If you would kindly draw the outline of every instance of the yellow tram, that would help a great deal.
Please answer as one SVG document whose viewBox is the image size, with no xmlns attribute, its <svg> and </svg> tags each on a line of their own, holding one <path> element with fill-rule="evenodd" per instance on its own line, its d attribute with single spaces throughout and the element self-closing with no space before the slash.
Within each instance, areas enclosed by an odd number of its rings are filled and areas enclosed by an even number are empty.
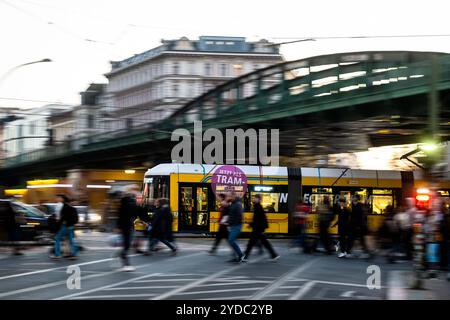
<svg viewBox="0 0 450 320">
<path fill-rule="evenodd" d="M 296 168 L 236 165 L 247 177 L 248 188 L 242 201 L 244 206 L 244 221 L 243 232 L 251 231 L 247 225 L 252 219 L 252 205 L 250 201 L 252 194 L 261 194 L 263 206 L 266 210 L 269 223 L 268 234 L 286 234 L 291 232 L 293 227 L 292 214 L 297 202 L 302 200 L 311 204 L 313 213 L 308 216 L 307 233 L 318 233 L 317 207 L 327 195 L 334 201 L 343 196 L 349 205 L 353 195 L 359 195 L 369 208 L 368 224 L 371 231 L 377 230 L 381 223 L 387 205 L 399 206 L 404 197 L 413 196 L 415 189 L 426 186 L 419 173 L 410 171 L 358 170 L 346 168 L 312 168 L 308 167 Z M 157 165 L 146 172 L 144 177 L 143 196 L 144 205 L 157 198 L 168 198 L 174 218 L 173 227 L 174 232 L 189 232 L 210 233 L 217 232 L 219 219 L 218 205 L 211 187 L 211 179 L 214 172 L 221 165 L 181 164 L 170 163 Z M 439 186 L 441 194 L 448 196 L 450 188 L 450 181 L 442 181 Z M 337 227 L 330 228 L 330 233 L 337 233 Z"/>
</svg>

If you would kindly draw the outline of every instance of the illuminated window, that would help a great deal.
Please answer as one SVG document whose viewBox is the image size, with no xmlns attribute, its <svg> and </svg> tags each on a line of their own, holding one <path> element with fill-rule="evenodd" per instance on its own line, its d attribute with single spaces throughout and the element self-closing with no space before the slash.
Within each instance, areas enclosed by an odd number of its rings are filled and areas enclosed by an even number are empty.
<svg viewBox="0 0 450 320">
<path fill-rule="evenodd" d="M 332 193 L 332 188 L 312 188 L 312 192 L 315 193 Z"/>
<path fill-rule="evenodd" d="M 388 195 L 374 195 L 372 199 L 372 203 L 373 211 L 372 209 L 373 214 L 385 214 L 387 206 L 391 205 L 392 207 L 393 203 L 393 197 Z"/>
<path fill-rule="evenodd" d="M 258 193 L 261 197 L 261 204 L 264 209 L 267 213 L 274 213 L 279 212 L 280 193 L 253 192 L 252 195 L 253 196 Z M 253 204 L 251 204 L 251 209 L 253 212 Z"/>
<path fill-rule="evenodd" d="M 375 194 L 380 195 L 385 195 L 392 194 L 392 190 L 386 189 L 374 189 L 372 193 L 375 195 Z"/>
</svg>

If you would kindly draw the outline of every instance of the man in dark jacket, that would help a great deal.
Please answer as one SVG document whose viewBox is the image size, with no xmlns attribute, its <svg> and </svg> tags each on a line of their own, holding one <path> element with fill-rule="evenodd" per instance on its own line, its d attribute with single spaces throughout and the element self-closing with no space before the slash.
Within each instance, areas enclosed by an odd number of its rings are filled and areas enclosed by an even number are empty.
<svg viewBox="0 0 450 320">
<path fill-rule="evenodd" d="M 346 205 L 346 202 L 344 198 L 339 198 L 339 204 L 335 207 L 334 212 L 337 217 L 337 221 L 332 227 L 338 225 L 339 242 L 340 252 L 338 256 L 339 258 L 343 258 L 347 256 L 348 246 L 350 234 L 349 235 L 350 227 L 350 212 Z"/>
<path fill-rule="evenodd" d="M 153 218 L 152 223 L 152 228 L 150 234 L 150 246 L 149 251 L 154 251 L 154 247 L 159 241 L 163 243 L 171 249 L 173 254 L 177 254 L 177 249 L 171 241 L 173 240 L 172 228 L 173 218 L 168 204 L 166 199 L 157 199 L 155 203 L 156 207 Z"/>
<path fill-rule="evenodd" d="M 367 228 L 367 218 L 365 210 L 363 205 L 361 202 L 361 197 L 355 194 L 352 205 L 352 210 L 350 216 L 350 236 L 347 250 L 347 254 L 350 254 L 355 240 L 359 240 L 363 249 L 366 258 L 369 258 L 371 256 L 366 242 Z"/>
<path fill-rule="evenodd" d="M 273 261 L 275 261 L 280 257 L 275 251 L 270 243 L 265 236 L 264 232 L 268 227 L 268 223 L 265 211 L 261 205 L 261 197 L 259 194 L 255 194 L 252 199 L 254 208 L 253 220 L 251 224 L 252 230 L 248 244 L 242 260 L 244 262 L 248 261 L 249 256 L 253 247 L 259 240 L 261 243 L 269 252 Z"/>
<path fill-rule="evenodd" d="M 118 215 L 117 226 L 123 238 L 123 249 L 121 253 L 121 257 L 123 265 L 121 271 L 134 271 L 135 269 L 130 265 L 128 257 L 128 250 L 130 249 L 132 238 L 134 223 L 134 221 L 141 211 L 141 208 L 137 205 L 134 193 L 130 192 L 121 198 L 119 207 L 118 211 Z"/>
<path fill-rule="evenodd" d="M 241 261 L 243 254 L 239 246 L 236 241 L 236 240 L 240 234 L 242 229 L 243 211 L 242 203 L 239 197 L 233 192 L 229 197 L 229 200 L 231 203 L 229 210 L 229 216 L 228 221 L 229 231 L 228 240 L 229 244 L 232 248 L 236 256 L 227 262 L 233 262 L 237 263 Z"/>
<path fill-rule="evenodd" d="M 72 259 L 76 259 L 78 247 L 75 241 L 74 228 L 75 224 L 78 223 L 78 214 L 75 208 L 71 206 L 68 197 L 65 195 L 61 194 L 57 196 L 57 201 L 63 204 L 60 212 L 58 221 L 59 229 L 56 235 L 55 241 L 54 254 L 50 258 L 57 259 L 61 258 L 61 241 L 64 237 L 68 236 L 69 241 L 71 249 L 71 255 L 67 258 Z"/>
</svg>

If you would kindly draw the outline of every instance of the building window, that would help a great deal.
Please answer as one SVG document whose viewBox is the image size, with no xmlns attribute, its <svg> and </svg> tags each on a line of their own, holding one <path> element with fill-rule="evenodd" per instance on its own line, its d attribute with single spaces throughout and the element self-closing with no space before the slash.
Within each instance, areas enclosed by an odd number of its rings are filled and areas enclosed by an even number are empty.
<svg viewBox="0 0 450 320">
<path fill-rule="evenodd" d="M 220 75 L 226 77 L 224 76 L 228 76 L 228 64 L 221 64 L 220 67 Z"/>
<path fill-rule="evenodd" d="M 211 63 L 205 63 L 205 75 L 207 76 L 211 76 L 212 74 L 212 67 Z"/>
<path fill-rule="evenodd" d="M 94 128 L 94 116 L 92 114 L 88 114 L 90 115 L 87 115 L 87 127 L 90 129 Z"/>
<path fill-rule="evenodd" d="M 177 74 L 175 75 L 179 74 L 180 68 L 179 64 L 178 62 L 174 62 L 173 65 L 173 74 Z"/>
<path fill-rule="evenodd" d="M 191 75 L 196 75 L 196 73 L 195 62 L 191 61 L 190 63 L 189 61 L 189 71 Z"/>
<path fill-rule="evenodd" d="M 35 123 L 30 123 L 29 129 L 29 133 L 30 135 L 34 135 L 35 133 Z"/>
<path fill-rule="evenodd" d="M 172 89 L 173 97 L 178 97 L 179 95 L 179 84 L 176 82 L 174 82 L 172 86 Z"/>
</svg>

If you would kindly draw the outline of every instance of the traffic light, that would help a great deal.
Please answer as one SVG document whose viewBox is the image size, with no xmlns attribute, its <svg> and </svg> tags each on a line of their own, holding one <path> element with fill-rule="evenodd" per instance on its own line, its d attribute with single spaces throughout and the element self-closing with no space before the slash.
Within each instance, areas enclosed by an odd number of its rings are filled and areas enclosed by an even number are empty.
<svg viewBox="0 0 450 320">
<path fill-rule="evenodd" d="M 429 189 L 425 188 L 419 188 L 418 190 L 417 188 L 416 199 L 416 207 L 421 210 L 425 210 L 430 208 L 431 200 L 431 193 Z"/>
</svg>

